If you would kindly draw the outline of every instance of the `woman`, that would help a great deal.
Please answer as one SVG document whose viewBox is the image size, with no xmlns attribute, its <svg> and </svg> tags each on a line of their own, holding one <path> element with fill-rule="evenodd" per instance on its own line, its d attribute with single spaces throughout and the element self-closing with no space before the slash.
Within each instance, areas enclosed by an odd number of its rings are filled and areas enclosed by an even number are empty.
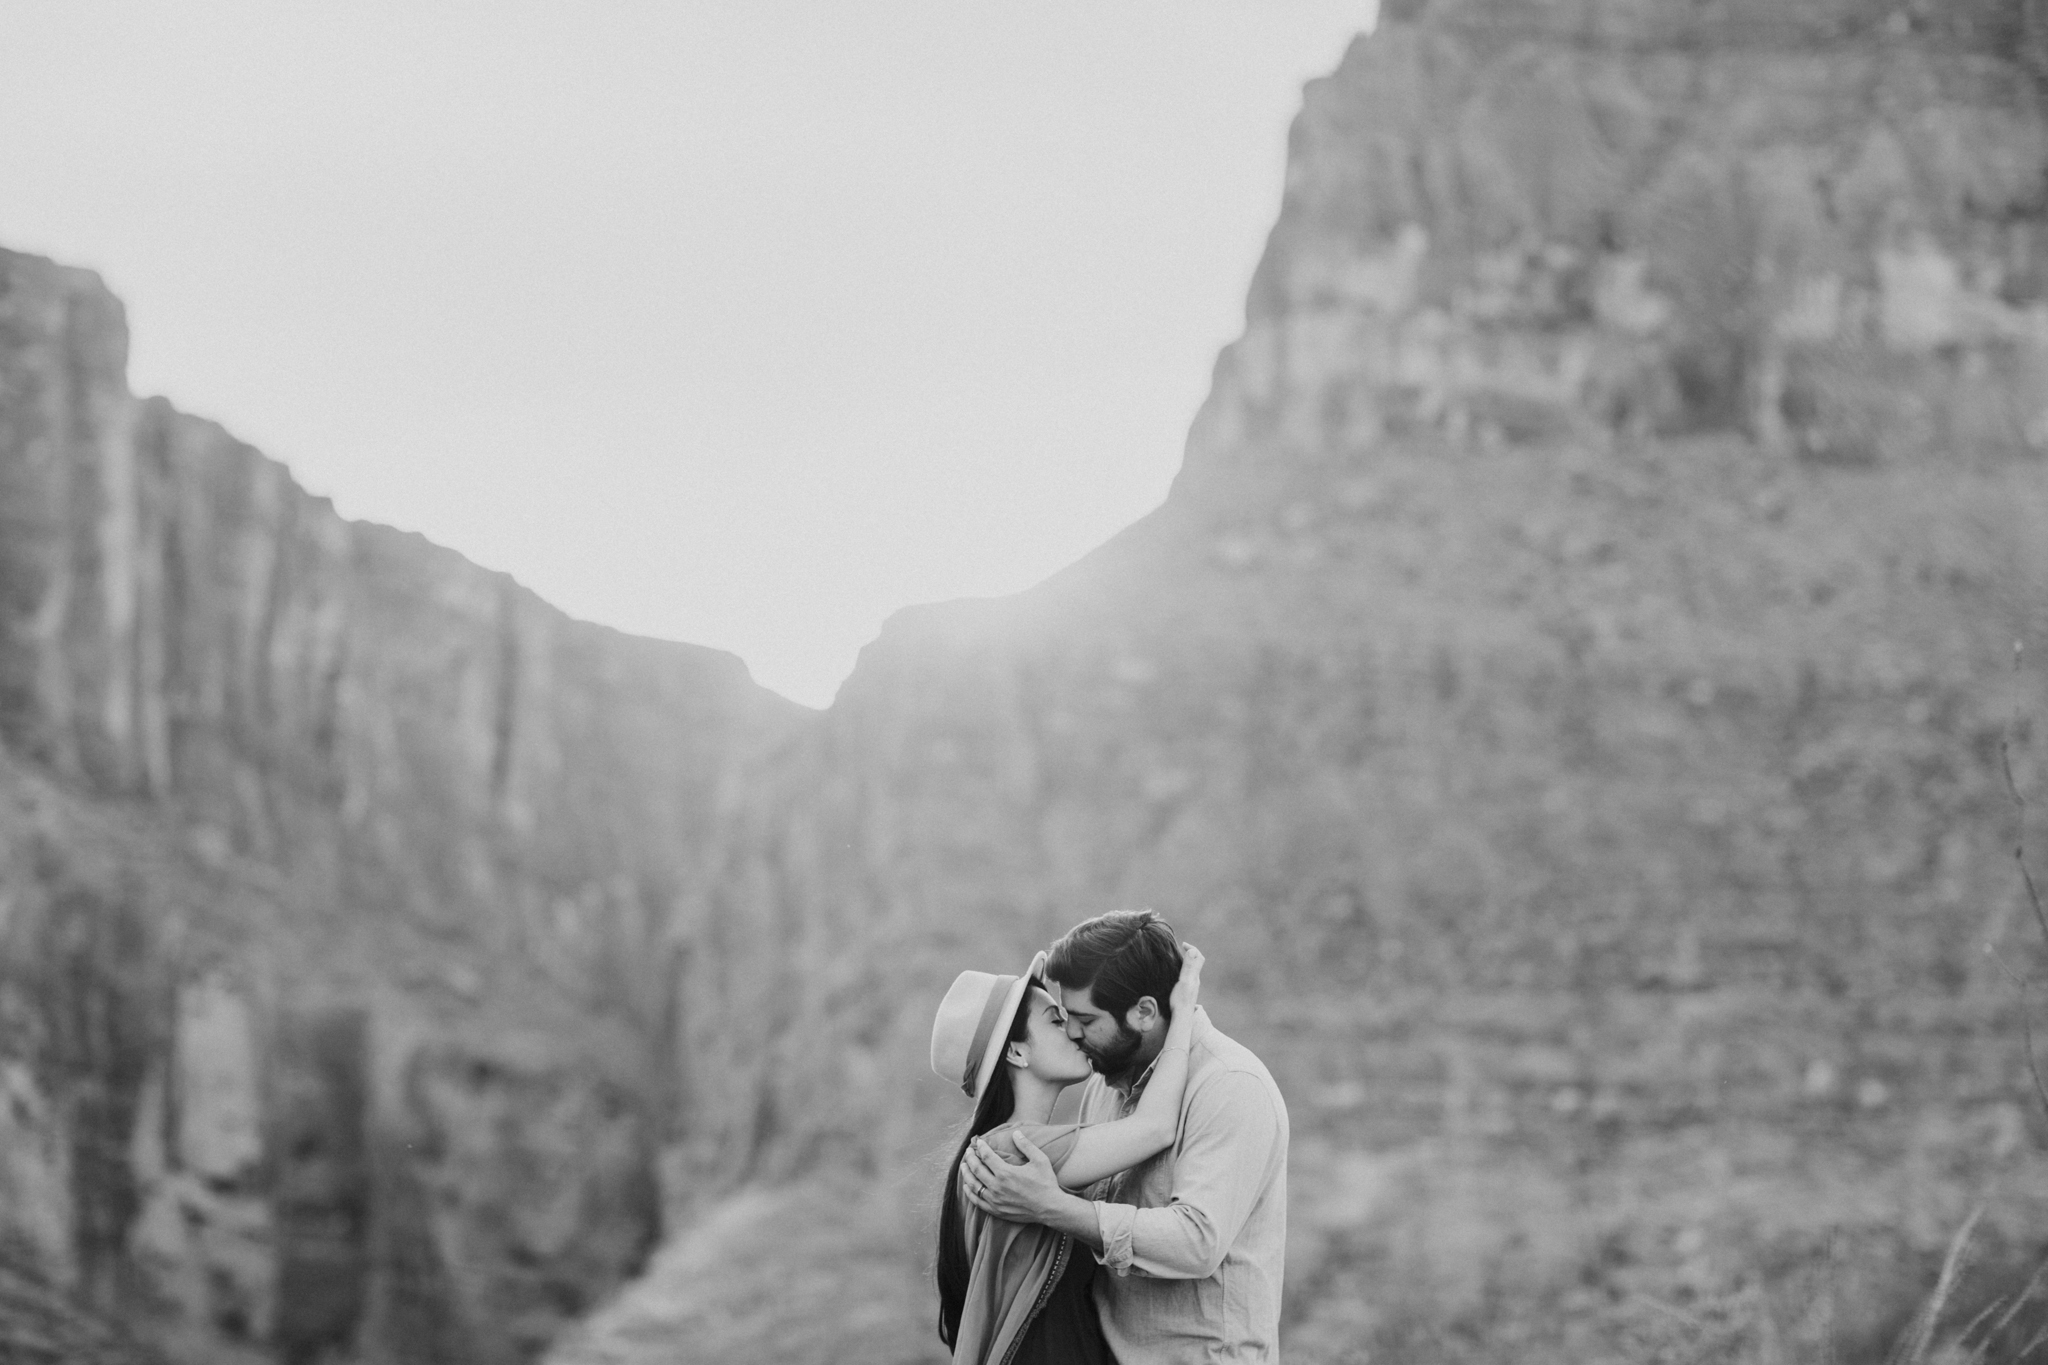
<svg viewBox="0 0 2048 1365">
<path fill-rule="evenodd" d="M 1169 998 L 1171 1022 L 1137 1107 L 1123 1120 L 1089 1125 L 1047 1123 L 1061 1090 L 1091 1074 L 1089 1058 L 1066 1033 L 1063 1013 L 1043 981 L 1044 952 L 1020 978 L 965 971 L 954 981 L 935 1019 L 931 1053 L 934 1070 L 977 1102 L 969 1128 L 949 1167 L 940 1219 L 937 1261 L 941 1339 L 952 1349 L 954 1365 L 1113 1365 L 1090 1292 L 1096 1264 L 1088 1248 L 1051 1229 L 996 1220 L 966 1201 L 960 1190 L 960 1164 L 970 1142 L 980 1135 L 1006 1160 L 1023 1161 L 1009 1137 L 1020 1131 L 1050 1159 L 1064 1187 L 1081 1191 L 1164 1150 L 1176 1139 L 1203 955 L 1183 942 L 1181 974 Z"/>
</svg>

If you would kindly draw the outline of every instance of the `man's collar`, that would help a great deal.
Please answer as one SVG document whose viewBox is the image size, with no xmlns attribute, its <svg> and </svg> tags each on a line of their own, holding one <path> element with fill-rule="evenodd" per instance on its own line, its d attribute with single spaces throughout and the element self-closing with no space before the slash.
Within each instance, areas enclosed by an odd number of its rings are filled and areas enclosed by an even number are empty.
<svg viewBox="0 0 2048 1365">
<path fill-rule="evenodd" d="M 1135 1101 L 1143 1092 L 1158 1064 L 1156 1056 L 1144 1069 L 1135 1080 L 1126 1085 L 1120 1085 L 1114 1081 L 1109 1081 L 1110 1087 L 1117 1090 L 1129 1101 Z"/>
<path fill-rule="evenodd" d="M 1133 1102 L 1140 1097 L 1158 1065 L 1159 1057 L 1155 1056 L 1127 1089 L 1110 1082 L 1111 1088 L 1119 1090 L 1127 1100 Z M 1190 1044 L 1201 1038 L 1207 1030 L 1208 1024 L 1205 1008 L 1197 1004 L 1193 1024 L 1190 1031 Z"/>
</svg>

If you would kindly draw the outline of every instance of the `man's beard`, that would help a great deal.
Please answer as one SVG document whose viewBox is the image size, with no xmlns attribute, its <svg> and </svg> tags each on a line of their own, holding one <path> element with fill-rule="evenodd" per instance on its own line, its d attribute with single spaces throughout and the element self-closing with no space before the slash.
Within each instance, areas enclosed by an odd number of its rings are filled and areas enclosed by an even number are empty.
<svg viewBox="0 0 2048 1365">
<path fill-rule="evenodd" d="M 1106 1078 L 1119 1078 L 1130 1071 L 1143 1044 L 1143 1034 L 1118 1020 L 1119 1036 L 1106 1047 L 1098 1048 L 1083 1040 L 1080 1046 L 1096 1071 Z"/>
</svg>

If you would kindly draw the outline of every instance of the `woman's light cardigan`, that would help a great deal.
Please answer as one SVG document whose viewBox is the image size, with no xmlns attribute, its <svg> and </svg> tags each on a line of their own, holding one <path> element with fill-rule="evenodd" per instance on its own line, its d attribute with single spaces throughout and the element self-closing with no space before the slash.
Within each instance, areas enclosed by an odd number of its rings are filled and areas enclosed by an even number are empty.
<svg viewBox="0 0 2048 1365">
<path fill-rule="evenodd" d="M 953 1365 L 1007 1365 L 1064 1273 L 1070 1256 L 1092 1254 L 1087 1247 L 1075 1247 L 1070 1237 L 1038 1225 L 1010 1223 L 987 1214 L 968 1201 L 963 1190 L 960 1195 L 963 1217 L 962 1229 L 970 1264 L 969 1281 L 953 1348 Z M 1079 1125 L 1004 1125 L 985 1134 L 985 1139 L 1002 1158 L 1018 1165 L 1023 1161 L 1008 1138 L 1019 1130 L 1059 1168 L 1076 1145 Z"/>
</svg>

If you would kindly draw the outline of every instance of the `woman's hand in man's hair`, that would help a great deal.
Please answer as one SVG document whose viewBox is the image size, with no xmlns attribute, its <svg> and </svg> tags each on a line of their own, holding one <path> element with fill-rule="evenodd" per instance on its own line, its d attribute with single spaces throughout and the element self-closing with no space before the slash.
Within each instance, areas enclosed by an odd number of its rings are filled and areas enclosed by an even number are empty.
<svg viewBox="0 0 2048 1365">
<path fill-rule="evenodd" d="M 1181 963 L 1179 974 L 1170 996 L 1170 1008 L 1177 1018 L 1182 1011 L 1194 1009 L 1197 1000 L 1204 957 L 1200 950 L 1190 943 L 1180 942 Z"/>
</svg>

